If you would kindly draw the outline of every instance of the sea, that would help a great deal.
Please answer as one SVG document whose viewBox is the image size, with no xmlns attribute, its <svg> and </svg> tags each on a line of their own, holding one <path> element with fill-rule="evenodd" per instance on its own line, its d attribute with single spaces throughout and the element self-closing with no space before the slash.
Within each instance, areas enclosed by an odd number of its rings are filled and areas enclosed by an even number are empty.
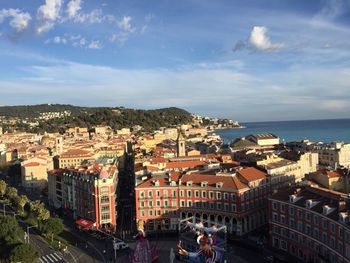
<svg viewBox="0 0 350 263">
<path fill-rule="evenodd" d="M 350 119 L 331 119 L 329 120 L 312 120 L 290 121 L 280 121 L 258 122 L 254 122 L 240 123 L 247 128 L 226 129 L 216 130 L 216 134 L 220 135 L 224 141 L 224 143 L 229 143 L 238 138 L 253 134 L 272 133 L 280 137 L 281 142 L 299 141 L 307 139 L 313 142 L 325 142 L 323 143 L 338 141 L 342 141 L 350 144 Z"/>
</svg>

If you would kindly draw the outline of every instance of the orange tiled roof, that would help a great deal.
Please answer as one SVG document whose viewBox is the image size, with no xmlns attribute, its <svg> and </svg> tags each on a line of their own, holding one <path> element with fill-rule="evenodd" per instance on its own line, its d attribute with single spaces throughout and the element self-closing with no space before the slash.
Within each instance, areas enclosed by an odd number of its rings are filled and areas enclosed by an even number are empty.
<svg viewBox="0 0 350 263">
<path fill-rule="evenodd" d="M 181 162 L 170 162 L 166 163 L 166 169 L 172 169 L 187 168 L 199 166 L 206 164 L 206 162 L 202 161 L 185 161 Z"/>
<path fill-rule="evenodd" d="M 244 179 L 248 182 L 250 182 L 258 180 L 265 179 L 268 175 L 265 173 L 253 167 L 246 167 L 248 168 L 244 168 L 238 171 L 238 174 Z"/>
<path fill-rule="evenodd" d="M 31 167 L 40 166 L 41 164 L 37 162 L 31 162 L 24 165 L 26 167 Z"/>
</svg>

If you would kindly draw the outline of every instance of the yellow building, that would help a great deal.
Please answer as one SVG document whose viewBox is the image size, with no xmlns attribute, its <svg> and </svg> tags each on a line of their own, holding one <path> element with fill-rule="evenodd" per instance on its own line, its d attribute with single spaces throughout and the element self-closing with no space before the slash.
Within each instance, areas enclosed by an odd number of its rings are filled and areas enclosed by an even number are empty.
<svg viewBox="0 0 350 263">
<path fill-rule="evenodd" d="M 84 161 L 86 161 L 95 160 L 95 156 L 90 151 L 79 149 L 72 149 L 65 152 L 60 155 L 55 157 L 55 169 L 76 166 L 82 165 L 80 164 Z"/>
<path fill-rule="evenodd" d="M 53 166 L 52 161 L 48 161 L 48 160 L 44 158 L 34 157 L 22 162 L 21 165 L 21 178 L 22 186 L 26 188 L 31 188 L 42 189 L 46 187 L 47 185 L 47 172 L 48 170 L 52 170 Z"/>
<path fill-rule="evenodd" d="M 348 185 L 348 180 L 344 179 L 347 178 L 343 176 L 343 172 L 339 170 L 328 170 L 324 169 L 313 173 L 308 176 L 308 180 L 309 179 L 319 184 L 323 187 L 327 188 L 327 189 L 336 191 L 345 192 L 345 189 L 349 189 Z"/>
</svg>

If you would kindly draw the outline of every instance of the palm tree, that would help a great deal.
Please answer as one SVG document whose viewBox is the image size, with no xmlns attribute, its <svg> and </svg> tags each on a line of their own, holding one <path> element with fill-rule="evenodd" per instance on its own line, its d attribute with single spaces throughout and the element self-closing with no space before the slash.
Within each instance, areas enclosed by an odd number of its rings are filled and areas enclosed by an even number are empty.
<svg viewBox="0 0 350 263">
<path fill-rule="evenodd" d="M 1 197 L 5 197 L 4 196 L 6 192 L 7 185 L 5 181 L 1 180 L 0 181 L 0 193 Z"/>
</svg>

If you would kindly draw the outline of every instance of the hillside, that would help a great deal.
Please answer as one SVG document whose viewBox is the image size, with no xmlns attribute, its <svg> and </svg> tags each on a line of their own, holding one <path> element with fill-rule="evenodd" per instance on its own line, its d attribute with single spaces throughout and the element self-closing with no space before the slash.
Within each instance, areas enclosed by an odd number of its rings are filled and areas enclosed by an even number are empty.
<svg viewBox="0 0 350 263">
<path fill-rule="evenodd" d="M 186 111 L 175 107 L 151 110 L 128 109 L 121 107 L 117 108 L 107 107 L 100 108 L 86 107 L 79 107 L 70 105 L 50 104 L 41 104 L 43 105 L 15 106 L 4 106 L 0 107 L 0 115 L 3 119 L 3 125 L 5 129 L 11 129 L 10 120 L 17 120 L 16 129 L 33 132 L 51 132 L 64 131 L 66 128 L 76 126 L 92 128 L 97 125 L 108 125 L 115 130 L 125 127 L 131 127 L 135 125 L 141 125 L 145 131 L 150 131 L 163 127 L 175 127 L 181 124 L 192 122 L 192 114 Z"/>
</svg>

